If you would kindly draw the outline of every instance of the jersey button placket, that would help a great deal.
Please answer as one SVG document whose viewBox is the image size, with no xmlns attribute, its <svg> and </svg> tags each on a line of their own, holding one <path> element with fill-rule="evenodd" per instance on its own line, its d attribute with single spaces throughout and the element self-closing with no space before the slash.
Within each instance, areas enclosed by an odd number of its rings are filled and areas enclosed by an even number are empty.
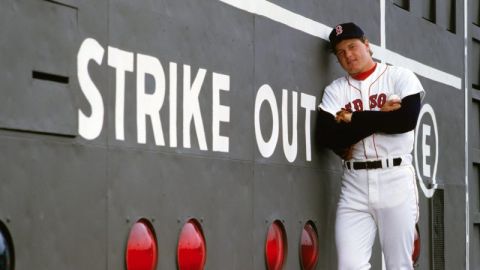
<svg viewBox="0 0 480 270">
<path fill-rule="evenodd" d="M 360 84 L 362 103 L 363 107 L 362 110 L 369 110 L 370 106 L 369 99 L 369 84 L 365 81 L 361 81 Z"/>
<path fill-rule="evenodd" d="M 368 85 L 365 81 L 360 81 L 361 96 L 362 102 L 362 111 L 369 110 Z M 364 147 L 365 148 L 366 158 L 370 157 L 370 153 L 371 145 L 370 141 L 367 136 L 367 138 L 363 139 Z"/>
</svg>

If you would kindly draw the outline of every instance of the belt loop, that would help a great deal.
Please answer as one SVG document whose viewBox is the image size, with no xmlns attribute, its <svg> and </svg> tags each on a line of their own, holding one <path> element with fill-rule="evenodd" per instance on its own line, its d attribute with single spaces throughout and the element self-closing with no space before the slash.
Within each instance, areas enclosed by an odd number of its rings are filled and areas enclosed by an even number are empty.
<svg viewBox="0 0 480 270">
<path fill-rule="evenodd" d="M 390 167 L 387 165 L 389 164 L 388 159 L 383 159 L 379 160 L 381 161 L 381 168 L 386 168 Z"/>
<path fill-rule="evenodd" d="M 396 166 L 394 160 L 396 158 L 392 157 L 389 157 L 387 158 L 389 162 L 389 167 L 395 167 Z"/>
</svg>

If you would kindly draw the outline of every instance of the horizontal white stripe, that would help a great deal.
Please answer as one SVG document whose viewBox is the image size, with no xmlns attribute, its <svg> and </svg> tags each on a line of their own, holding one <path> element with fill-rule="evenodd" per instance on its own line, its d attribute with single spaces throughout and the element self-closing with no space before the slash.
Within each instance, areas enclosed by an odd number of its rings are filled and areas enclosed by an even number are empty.
<svg viewBox="0 0 480 270">
<path fill-rule="evenodd" d="M 385 49 L 373 44 L 371 44 L 372 51 L 374 52 L 374 57 L 382 60 L 387 63 L 391 64 L 405 67 L 411 70 L 421 76 L 455 88 L 461 91 L 462 85 L 462 80 L 461 78 L 448 73 L 442 71 L 409 58 L 403 56 L 395 52 Z"/>
<path fill-rule="evenodd" d="M 323 24 L 281 7 L 265 0 L 218 0 L 220 1 L 250 13 L 266 17 L 272 20 L 319 38 L 328 41 L 328 36 L 332 28 Z M 462 87 L 462 79 L 458 77 L 401 55 L 395 52 L 380 47 L 371 43 L 375 58 L 394 65 L 402 66 L 411 70 L 421 76 L 455 88 L 460 90 Z"/>
</svg>

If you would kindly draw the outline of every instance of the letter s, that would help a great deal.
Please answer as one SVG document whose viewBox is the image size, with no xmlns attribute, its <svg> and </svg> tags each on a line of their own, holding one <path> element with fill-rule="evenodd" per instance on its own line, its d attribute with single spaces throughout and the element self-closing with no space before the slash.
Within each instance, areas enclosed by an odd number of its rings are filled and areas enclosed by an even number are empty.
<svg viewBox="0 0 480 270">
<path fill-rule="evenodd" d="M 88 72 L 88 64 L 90 60 L 94 60 L 100 66 L 102 62 L 104 53 L 104 49 L 95 39 L 87 38 L 81 44 L 77 57 L 77 74 L 80 87 L 91 107 L 91 112 L 90 116 L 85 115 L 79 108 L 78 121 L 79 119 L 79 133 L 84 139 L 92 140 L 98 137 L 102 130 L 104 114 L 104 106 L 102 97 L 98 89 L 91 79 Z"/>
</svg>

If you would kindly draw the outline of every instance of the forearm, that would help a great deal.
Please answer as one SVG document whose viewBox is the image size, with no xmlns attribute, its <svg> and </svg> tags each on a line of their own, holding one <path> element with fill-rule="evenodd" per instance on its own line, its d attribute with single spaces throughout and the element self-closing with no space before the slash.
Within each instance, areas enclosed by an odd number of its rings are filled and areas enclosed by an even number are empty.
<svg viewBox="0 0 480 270">
<path fill-rule="evenodd" d="M 354 123 L 337 123 L 332 115 L 324 111 L 320 111 L 318 119 L 318 123 L 320 131 L 318 136 L 321 144 L 335 151 L 339 149 L 347 148 L 361 140 L 369 136 L 375 132 L 374 128 L 370 127 L 363 127 L 358 125 L 362 122 Z"/>
<path fill-rule="evenodd" d="M 351 124 L 357 126 L 362 126 L 370 130 L 374 130 L 374 132 L 379 132 L 391 134 L 394 134 L 407 132 L 415 128 L 421 105 L 420 98 L 420 94 L 417 94 L 405 97 L 402 101 L 401 108 L 397 110 L 388 112 L 376 111 L 359 111 L 352 114 Z"/>
</svg>

